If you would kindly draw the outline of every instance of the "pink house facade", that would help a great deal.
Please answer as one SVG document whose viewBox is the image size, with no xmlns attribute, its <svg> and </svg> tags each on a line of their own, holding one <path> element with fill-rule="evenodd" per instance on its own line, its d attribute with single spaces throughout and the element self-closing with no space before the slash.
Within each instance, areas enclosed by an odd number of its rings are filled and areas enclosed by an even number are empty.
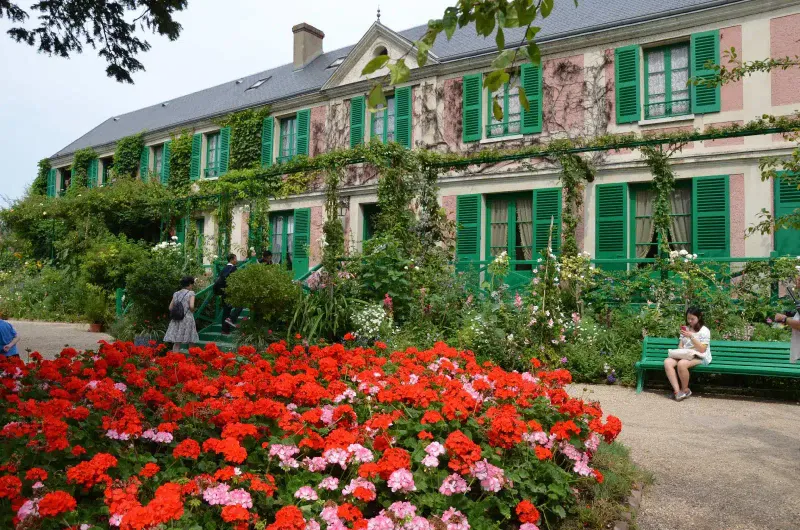
<svg viewBox="0 0 800 530">
<path fill-rule="evenodd" d="M 159 173 L 158 156 L 171 134 L 190 127 L 198 139 L 198 178 L 220 177 L 216 153 L 226 148 L 224 131 L 213 124 L 215 108 L 226 107 L 222 113 L 269 103 L 273 114 L 265 121 L 262 163 L 272 164 L 299 154 L 315 155 L 369 141 L 396 141 L 409 148 L 468 153 L 487 147 L 505 148 L 546 142 L 558 138 L 592 137 L 612 133 L 657 133 L 745 123 L 766 114 L 789 115 L 800 109 L 800 69 L 756 74 L 718 89 L 686 87 L 688 78 L 702 74 L 707 61 L 726 63 L 732 47 L 743 61 L 800 55 L 800 1 L 642 0 L 639 13 L 604 21 L 591 3 L 560 2 L 540 33 L 541 65 L 517 65 L 515 80 L 495 95 L 482 88 L 482 74 L 491 70 L 493 39 L 477 39 L 472 28 L 463 28 L 451 42 L 437 43 L 423 68 L 410 59 L 411 81 L 387 89 L 388 108 L 372 114 L 363 100 L 380 71 L 366 78 L 360 72 L 372 57 L 385 53 L 394 58 L 405 55 L 424 27 L 397 32 L 376 21 L 352 48 L 323 52 L 323 32 L 304 23 L 294 28 L 295 54 L 293 63 L 239 81 L 241 93 L 227 103 L 227 92 L 205 103 L 209 112 L 159 117 L 158 105 L 110 120 L 52 157 L 55 190 L 64 187 L 73 151 L 90 145 L 98 152 L 101 176 L 121 135 L 146 129 L 147 171 Z M 671 247 L 710 257 L 800 255 L 800 234 L 744 236 L 763 210 L 778 214 L 800 207 L 800 192 L 778 182 L 762 181 L 758 163 L 763 157 L 787 155 L 794 146 L 778 134 L 694 142 L 672 157 L 678 180 L 672 201 Z M 558 166 L 535 160 L 525 164 L 505 162 L 440 176 L 440 203 L 452 220 L 469 214 L 480 225 L 478 250 L 466 258 L 486 261 L 504 250 L 514 259 L 532 259 L 544 243 L 536 220 L 557 218 L 562 199 Z M 595 154 L 596 179 L 586 186 L 578 242 L 595 259 L 652 258 L 657 247 L 652 225 L 653 179 L 638 150 Z M 324 190 L 318 189 L 272 202 L 272 251 L 288 260 L 298 240 L 307 241 L 308 268 L 320 262 Z M 356 251 L 374 232 L 377 179 L 375 172 L 352 167 L 342 192 L 341 215 L 349 246 Z M 240 206 L 234 216 L 233 245 L 241 255 L 248 253 L 247 206 Z M 276 94 L 283 75 L 305 79 L 294 93 Z M 211 214 L 196 213 L 208 236 L 216 230 Z M 519 108 L 518 85 L 524 85 L 532 110 Z M 504 107 L 503 119 L 497 121 L 490 112 L 493 97 Z M 186 107 L 198 107 L 198 94 L 186 96 Z M 169 103 L 180 112 L 182 98 Z"/>
</svg>

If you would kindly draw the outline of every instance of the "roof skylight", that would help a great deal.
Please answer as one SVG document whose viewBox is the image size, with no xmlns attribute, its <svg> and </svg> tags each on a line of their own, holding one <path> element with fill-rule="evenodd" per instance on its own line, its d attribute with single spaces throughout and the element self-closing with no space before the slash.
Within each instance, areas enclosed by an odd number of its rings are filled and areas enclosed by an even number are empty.
<svg viewBox="0 0 800 530">
<path fill-rule="evenodd" d="M 257 89 L 271 78 L 271 76 L 268 77 L 260 79 L 246 90 L 250 90 Z"/>
<path fill-rule="evenodd" d="M 345 58 L 346 57 L 340 57 L 335 60 L 327 67 L 328 69 L 333 68 L 340 66 L 343 62 Z"/>
</svg>

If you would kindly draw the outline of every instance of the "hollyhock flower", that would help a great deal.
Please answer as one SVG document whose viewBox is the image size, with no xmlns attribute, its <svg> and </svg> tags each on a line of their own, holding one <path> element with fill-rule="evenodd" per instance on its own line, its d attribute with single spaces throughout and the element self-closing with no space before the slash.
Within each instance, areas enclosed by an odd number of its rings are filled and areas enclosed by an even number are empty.
<svg viewBox="0 0 800 530">
<path fill-rule="evenodd" d="M 398 469 L 392 473 L 387 482 L 387 484 L 392 491 L 393 492 L 406 492 L 415 491 L 416 489 L 414 482 L 412 473 L 406 469 Z"/>
</svg>

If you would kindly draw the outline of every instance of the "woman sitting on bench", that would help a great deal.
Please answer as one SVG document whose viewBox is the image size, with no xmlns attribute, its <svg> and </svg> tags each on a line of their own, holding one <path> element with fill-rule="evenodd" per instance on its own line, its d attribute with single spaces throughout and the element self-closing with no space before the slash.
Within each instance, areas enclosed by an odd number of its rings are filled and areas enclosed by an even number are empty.
<svg viewBox="0 0 800 530">
<path fill-rule="evenodd" d="M 704 324 L 701 309 L 694 307 L 689 307 L 686 312 L 686 326 L 681 326 L 680 334 L 681 336 L 679 348 L 668 350 L 668 357 L 663 361 L 666 373 L 674 392 L 674 399 L 679 402 L 692 395 L 689 385 L 690 369 L 700 364 L 708 365 L 711 361 L 710 340 L 710 331 Z"/>
</svg>

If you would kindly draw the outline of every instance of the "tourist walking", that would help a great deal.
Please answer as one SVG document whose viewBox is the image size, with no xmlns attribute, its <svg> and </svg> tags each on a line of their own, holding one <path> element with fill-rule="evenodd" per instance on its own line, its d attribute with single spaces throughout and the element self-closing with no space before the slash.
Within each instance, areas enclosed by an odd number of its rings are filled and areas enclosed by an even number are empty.
<svg viewBox="0 0 800 530">
<path fill-rule="evenodd" d="M 2 348 L 2 354 L 6 357 L 18 356 L 17 344 L 20 338 L 19 335 L 11 323 L 7 321 L 2 317 L 0 317 L 0 348 Z"/>
<path fill-rule="evenodd" d="M 231 329 L 238 327 L 236 323 L 243 308 L 234 308 L 228 303 L 225 291 L 227 287 L 227 280 L 230 275 L 237 270 L 238 260 L 235 254 L 228 255 L 228 262 L 219 275 L 214 285 L 213 290 L 216 295 L 221 296 L 223 308 L 222 319 L 222 328 L 221 330 L 223 334 L 229 334 Z"/>
<path fill-rule="evenodd" d="M 789 292 L 796 304 L 796 311 L 776 314 L 774 318 L 775 322 L 784 324 L 791 329 L 790 362 L 795 363 L 800 359 L 800 303 L 795 297 L 800 295 L 800 275 L 796 280 L 797 296 L 790 289 Z"/>
<path fill-rule="evenodd" d="M 705 327 L 701 310 L 695 307 L 691 307 L 686 310 L 685 319 L 686 325 L 681 327 L 679 348 L 668 350 L 668 356 L 664 362 L 665 371 L 674 392 L 675 401 L 681 401 L 691 396 L 693 392 L 689 389 L 690 369 L 700 364 L 709 365 L 712 359 L 710 345 L 711 336 L 709 329 Z"/>
<path fill-rule="evenodd" d="M 190 347 L 199 342 L 199 338 L 193 313 L 195 309 L 195 295 L 194 291 L 195 279 L 188 276 L 181 279 L 181 289 L 173 294 L 172 300 L 169 306 L 170 314 L 170 322 L 164 338 L 164 342 L 173 342 L 173 351 L 179 351 L 183 343 Z"/>
<path fill-rule="evenodd" d="M 273 264 L 273 255 L 271 251 L 269 250 L 263 250 L 261 258 L 257 261 L 261 264 L 267 264 L 269 265 Z"/>
</svg>

